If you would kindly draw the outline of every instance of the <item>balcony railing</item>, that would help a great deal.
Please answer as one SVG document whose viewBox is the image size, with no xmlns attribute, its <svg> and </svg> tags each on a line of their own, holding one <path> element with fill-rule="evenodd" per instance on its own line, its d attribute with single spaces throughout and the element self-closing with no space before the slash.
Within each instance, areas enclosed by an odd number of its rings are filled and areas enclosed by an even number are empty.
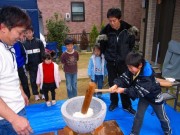
<svg viewBox="0 0 180 135">
<path fill-rule="evenodd" d="M 75 33 L 71 34 L 68 34 L 68 38 L 69 37 L 76 39 L 78 45 L 79 43 L 80 45 L 81 37 L 82 33 Z M 89 42 L 89 37 L 90 33 L 86 33 L 87 35 L 88 40 Z"/>
</svg>

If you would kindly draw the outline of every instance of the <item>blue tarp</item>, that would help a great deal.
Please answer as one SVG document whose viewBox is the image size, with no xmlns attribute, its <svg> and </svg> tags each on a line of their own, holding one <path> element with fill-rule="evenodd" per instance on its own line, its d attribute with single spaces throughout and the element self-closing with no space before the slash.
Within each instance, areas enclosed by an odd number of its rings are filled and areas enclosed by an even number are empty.
<svg viewBox="0 0 180 135">
<path fill-rule="evenodd" d="M 32 21 L 32 25 L 34 30 L 34 33 L 35 37 L 40 38 L 39 31 L 39 16 L 38 11 L 37 0 L 0 0 L 0 8 L 4 6 L 9 6 L 7 5 L 15 6 L 19 7 L 25 10 L 26 10 L 30 17 Z"/>
<path fill-rule="evenodd" d="M 66 125 L 62 117 L 61 111 L 60 111 L 62 104 L 66 101 L 64 100 L 59 100 L 55 106 L 47 107 L 45 103 L 33 104 L 26 107 L 27 115 L 28 120 L 29 120 L 32 127 L 35 135 L 49 132 L 53 132 L 56 134 L 59 129 L 63 129 Z M 133 122 L 134 116 L 130 114 L 122 109 L 121 103 L 119 103 L 119 107 L 114 111 L 111 112 L 107 110 L 105 121 L 112 120 L 116 120 L 116 121 L 121 129 L 123 131 L 124 135 L 129 135 Z M 155 114 L 154 115 L 150 114 L 152 113 L 152 108 L 148 107 L 147 111 L 146 111 L 140 135 L 163 135 L 163 132 L 161 128 L 160 123 Z M 179 135 L 180 131 L 180 113 L 175 111 L 173 108 L 166 104 L 165 106 L 166 112 L 169 118 L 171 127 L 173 132 L 172 135 Z M 104 94 L 102 96 L 102 100 L 107 104 L 105 105 L 109 106 L 110 102 L 109 94 Z M 138 109 L 137 108 L 137 106 L 138 100 L 136 100 L 132 102 L 134 110 Z"/>
<path fill-rule="evenodd" d="M 55 53 L 55 58 L 54 56 L 55 60 L 58 56 L 59 51 L 58 48 L 58 42 L 54 41 L 55 42 L 48 42 L 46 45 L 46 49 L 51 50 L 53 50 Z"/>
</svg>

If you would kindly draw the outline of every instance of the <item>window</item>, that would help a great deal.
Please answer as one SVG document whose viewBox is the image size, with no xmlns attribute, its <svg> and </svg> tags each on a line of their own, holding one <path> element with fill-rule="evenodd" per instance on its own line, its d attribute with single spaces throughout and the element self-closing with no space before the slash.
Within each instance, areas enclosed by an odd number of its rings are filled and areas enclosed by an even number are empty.
<svg viewBox="0 0 180 135">
<path fill-rule="evenodd" d="M 85 21 L 85 15 L 84 10 L 85 12 L 84 7 L 84 2 L 72 2 L 71 5 L 71 11 L 72 21 L 75 22 L 81 22 Z"/>
</svg>

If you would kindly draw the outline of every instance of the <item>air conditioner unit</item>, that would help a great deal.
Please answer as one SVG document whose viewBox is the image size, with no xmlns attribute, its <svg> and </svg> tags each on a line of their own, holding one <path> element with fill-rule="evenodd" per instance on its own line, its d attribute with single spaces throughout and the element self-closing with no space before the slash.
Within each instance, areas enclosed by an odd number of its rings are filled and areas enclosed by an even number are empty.
<svg viewBox="0 0 180 135">
<path fill-rule="evenodd" d="M 66 21 L 70 21 L 70 17 L 71 19 L 70 14 L 71 13 L 66 13 L 65 18 Z"/>
</svg>

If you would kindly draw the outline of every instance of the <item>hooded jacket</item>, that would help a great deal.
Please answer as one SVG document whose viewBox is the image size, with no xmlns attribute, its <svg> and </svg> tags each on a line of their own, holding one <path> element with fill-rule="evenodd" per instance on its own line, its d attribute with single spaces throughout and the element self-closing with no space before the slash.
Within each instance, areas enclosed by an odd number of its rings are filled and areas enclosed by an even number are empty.
<svg viewBox="0 0 180 135">
<path fill-rule="evenodd" d="M 110 25 L 111 24 L 107 24 L 103 30 L 101 31 L 100 35 L 105 35 L 107 38 L 99 41 L 100 43 L 101 50 L 102 52 L 105 56 L 106 61 L 109 62 L 126 63 L 124 62 L 127 55 L 133 48 L 135 44 L 135 37 L 133 33 L 134 32 L 130 32 L 132 27 L 132 26 L 127 23 L 123 21 L 120 22 L 121 26 L 118 30 L 113 29 Z"/>
<path fill-rule="evenodd" d="M 95 66 L 96 68 L 95 63 L 95 57 L 97 57 L 93 54 L 90 58 L 88 66 L 88 76 L 90 76 L 92 80 L 95 80 Z M 102 70 L 102 74 L 104 77 L 108 75 L 107 74 L 106 62 L 104 58 L 104 56 L 105 55 L 101 54 L 101 58 L 102 60 L 101 64 Z"/>
</svg>

